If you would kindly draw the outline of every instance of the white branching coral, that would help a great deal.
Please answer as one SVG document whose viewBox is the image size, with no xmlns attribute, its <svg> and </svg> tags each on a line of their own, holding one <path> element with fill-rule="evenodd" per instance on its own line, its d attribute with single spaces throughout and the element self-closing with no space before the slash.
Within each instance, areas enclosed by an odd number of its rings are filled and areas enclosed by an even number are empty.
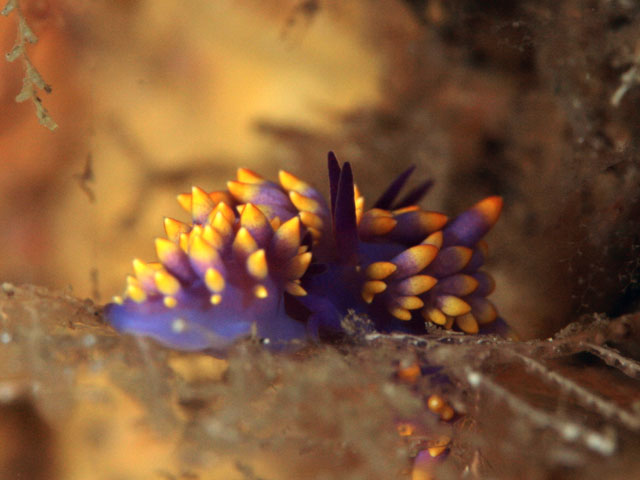
<svg viewBox="0 0 640 480">
<path fill-rule="evenodd" d="M 15 45 L 5 56 L 8 62 L 14 62 L 17 58 L 21 60 L 24 70 L 23 86 L 21 90 L 15 98 L 16 102 L 20 103 L 28 100 L 32 101 L 36 109 L 36 114 L 39 121 L 42 125 L 51 130 L 57 129 L 57 125 L 44 106 L 41 99 L 38 94 L 39 89 L 51 94 L 51 86 L 46 83 L 27 55 L 27 45 L 37 43 L 38 38 L 29 26 L 21 10 L 19 0 L 8 0 L 6 4 L 0 13 L 7 17 L 13 10 L 18 17 L 18 28 L 17 39 Z"/>
</svg>

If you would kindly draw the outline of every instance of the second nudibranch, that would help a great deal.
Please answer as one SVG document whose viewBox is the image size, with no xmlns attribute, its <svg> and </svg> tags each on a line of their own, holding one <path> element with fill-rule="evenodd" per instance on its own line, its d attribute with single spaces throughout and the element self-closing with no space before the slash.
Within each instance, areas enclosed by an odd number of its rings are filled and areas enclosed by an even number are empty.
<svg viewBox="0 0 640 480">
<path fill-rule="evenodd" d="M 471 334 L 505 328 L 488 296 L 495 286 L 491 276 L 482 270 L 487 250 L 482 238 L 498 220 L 503 201 L 497 196 L 486 198 L 452 220 L 440 213 L 425 210 L 415 205 L 431 186 L 429 181 L 418 186 L 400 200 L 395 200 L 414 168 L 400 174 L 368 211 L 355 184 L 349 162 L 340 167 L 333 153 L 329 154 L 330 199 L 328 203 L 311 185 L 282 170 L 276 184 L 247 169 L 238 169 L 237 180 L 228 182 L 226 191 L 207 192 L 195 186 L 190 194 L 178 195 L 179 204 L 191 214 L 191 223 L 165 218 L 166 238 L 156 239 L 157 262 L 147 263 L 137 259 L 133 261 L 134 274 L 128 277 L 124 295 L 106 307 L 106 316 L 118 331 L 151 337 L 171 347 L 188 350 L 208 350 L 222 352 L 238 339 L 254 334 L 278 348 L 296 340 L 314 339 L 342 334 L 342 319 L 351 311 L 368 316 L 379 331 L 425 332 L 429 323 Z"/>
</svg>

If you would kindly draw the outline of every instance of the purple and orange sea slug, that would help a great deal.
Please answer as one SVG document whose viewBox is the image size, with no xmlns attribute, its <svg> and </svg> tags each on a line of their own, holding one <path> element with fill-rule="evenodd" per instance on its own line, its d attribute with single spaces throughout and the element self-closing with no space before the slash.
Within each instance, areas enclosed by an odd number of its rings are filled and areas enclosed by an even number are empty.
<svg viewBox="0 0 640 480">
<path fill-rule="evenodd" d="M 440 213 L 425 210 L 415 205 L 429 189 L 430 182 L 423 183 L 399 200 L 395 200 L 414 168 L 409 169 L 395 179 L 370 210 L 365 210 L 364 200 L 354 183 L 349 162 L 341 167 L 333 154 L 329 152 L 330 204 L 313 187 L 287 172 L 279 171 L 279 183 L 268 181 L 250 170 L 239 168 L 236 181 L 227 182 L 227 190 L 208 193 L 195 186 L 190 194 L 178 195 L 179 204 L 191 214 L 191 224 L 165 218 L 166 237 L 156 239 L 158 262 L 146 263 L 136 259 L 123 297 L 116 297 L 106 308 L 107 319 L 121 332 L 152 337 L 163 344 L 180 349 L 222 351 L 239 338 L 255 334 L 277 348 L 292 341 L 337 336 L 343 332 L 342 321 L 349 311 L 368 316 L 378 331 L 425 332 L 428 323 L 473 334 L 483 331 L 504 331 L 506 326 L 487 297 L 495 286 L 490 275 L 481 270 L 487 252 L 482 238 L 498 219 L 502 205 L 501 197 L 489 196 L 452 220 Z"/>
</svg>

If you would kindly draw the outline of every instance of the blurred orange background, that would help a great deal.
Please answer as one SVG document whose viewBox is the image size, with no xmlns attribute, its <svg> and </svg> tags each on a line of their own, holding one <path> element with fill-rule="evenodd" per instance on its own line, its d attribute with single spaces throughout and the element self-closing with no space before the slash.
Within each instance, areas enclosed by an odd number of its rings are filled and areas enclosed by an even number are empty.
<svg viewBox="0 0 640 480">
<path fill-rule="evenodd" d="M 211 1 L 123 0 L 116 2 L 32 1 L 22 1 L 23 13 L 40 40 L 28 50 L 31 60 L 54 91 L 49 95 L 42 92 L 43 103 L 60 127 L 53 133 L 39 125 L 31 102 L 14 103 L 24 75 L 20 62 L 0 62 L 3 119 L 0 125 L 0 189 L 2 193 L 0 244 L 3 253 L 0 270 L 2 281 L 29 282 L 56 288 L 71 287 L 75 295 L 104 301 L 119 292 L 132 257 L 154 258 L 152 237 L 162 234 L 162 216 L 182 216 L 174 197 L 195 183 L 207 189 L 221 188 L 240 164 L 273 175 L 278 168 L 292 168 L 292 155 L 257 130 L 256 123 L 262 119 L 290 122 L 331 133 L 337 126 L 328 113 L 377 101 L 380 59 L 363 32 L 366 19 L 364 5 L 358 2 L 336 3 L 319 16 L 309 17 L 296 1 L 222 0 Z M 16 18 L 1 18 L 2 51 L 10 51 L 16 37 Z M 324 164 L 324 150 L 308 161 Z"/>
</svg>

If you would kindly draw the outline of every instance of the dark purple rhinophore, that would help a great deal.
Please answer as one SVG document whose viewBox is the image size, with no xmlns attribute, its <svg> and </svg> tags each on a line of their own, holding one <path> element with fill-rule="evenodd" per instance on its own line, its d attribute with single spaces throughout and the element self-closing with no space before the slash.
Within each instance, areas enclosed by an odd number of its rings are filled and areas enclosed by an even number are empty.
<svg viewBox="0 0 640 480">
<path fill-rule="evenodd" d="M 410 168 L 393 181 L 370 210 L 364 210 L 364 200 L 354 183 L 350 163 L 340 166 L 334 154 L 329 152 L 330 204 L 310 185 L 285 171 L 279 172 L 279 183 L 271 182 L 246 169 L 239 169 L 236 181 L 227 182 L 227 190 L 208 193 L 194 186 L 191 193 L 178 195 L 178 201 L 192 216 L 191 224 L 165 218 L 166 238 L 155 240 L 159 262 L 147 263 L 134 259 L 134 275 L 128 277 L 125 295 L 107 306 L 106 317 L 120 331 L 147 336 L 178 349 L 223 351 L 237 339 L 254 333 L 269 340 L 270 345 L 282 345 L 294 340 L 340 335 L 342 320 L 350 310 L 368 316 L 378 330 L 424 332 L 428 323 L 472 333 L 505 328 L 492 303 L 486 298 L 495 287 L 492 278 L 482 270 L 487 247 L 481 239 L 498 219 L 503 201 L 498 197 L 488 197 L 451 221 L 443 214 L 425 210 L 415 205 L 428 191 L 432 182 L 423 182 L 399 200 L 395 201 L 415 167 Z"/>
</svg>

